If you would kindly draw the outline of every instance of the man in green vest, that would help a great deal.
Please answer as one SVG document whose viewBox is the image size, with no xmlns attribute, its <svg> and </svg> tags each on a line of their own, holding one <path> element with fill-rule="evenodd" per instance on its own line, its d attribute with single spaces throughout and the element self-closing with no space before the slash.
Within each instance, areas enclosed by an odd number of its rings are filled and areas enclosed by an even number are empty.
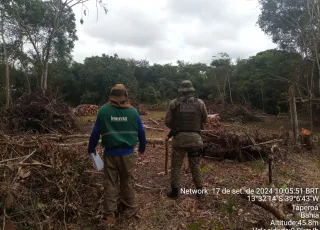
<svg viewBox="0 0 320 230">
<path fill-rule="evenodd" d="M 89 140 L 88 153 L 95 153 L 101 135 L 102 140 L 101 142 L 104 149 L 104 208 L 107 225 L 114 225 L 116 221 L 116 217 L 120 214 L 122 214 L 129 218 L 137 216 L 138 209 L 135 197 L 134 186 L 134 174 L 135 163 L 134 148 L 139 138 L 139 146 L 138 151 L 140 156 L 144 156 L 146 141 L 145 133 L 140 116 L 135 108 L 129 103 L 128 96 L 128 91 L 123 84 L 116 84 L 111 90 L 109 97 L 109 103 L 99 109 L 96 121 Z M 118 185 L 120 181 L 120 189 Z"/>
<path fill-rule="evenodd" d="M 172 144 L 171 173 L 171 191 L 166 194 L 170 198 L 177 198 L 179 194 L 180 178 L 180 171 L 186 152 L 188 156 L 189 165 L 192 175 L 192 176 L 196 189 L 193 190 L 198 198 L 202 198 L 205 193 L 203 186 L 203 181 L 200 169 L 200 155 L 203 143 L 200 133 L 202 128 L 208 119 L 206 106 L 203 101 L 194 97 L 195 90 L 192 85 L 191 81 L 187 80 L 182 81 L 179 89 L 180 97 L 171 101 L 169 104 L 165 119 L 165 125 L 172 130 L 173 135 Z M 172 135 L 168 135 L 169 138 Z"/>
</svg>

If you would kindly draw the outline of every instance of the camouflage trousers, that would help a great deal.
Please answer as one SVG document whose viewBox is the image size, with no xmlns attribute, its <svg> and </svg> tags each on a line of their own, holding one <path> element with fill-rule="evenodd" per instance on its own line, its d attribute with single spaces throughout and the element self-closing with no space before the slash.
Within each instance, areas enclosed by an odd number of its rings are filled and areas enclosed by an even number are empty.
<svg viewBox="0 0 320 230">
<path fill-rule="evenodd" d="M 120 156 L 104 156 L 104 210 L 106 216 L 114 216 L 118 212 L 122 212 L 129 217 L 133 216 L 137 213 L 138 209 L 136 202 L 134 187 L 134 178 L 133 174 L 135 165 L 135 157 L 132 153 L 128 155 Z"/>
<path fill-rule="evenodd" d="M 193 180 L 194 184 L 195 184 L 196 188 L 201 188 L 203 185 L 203 181 L 200 168 L 200 157 L 196 157 L 190 156 L 189 152 L 190 153 L 192 153 L 197 152 L 189 148 L 184 148 L 180 147 L 172 146 L 171 168 L 171 185 L 174 187 L 178 188 L 180 185 L 180 173 L 184 158 L 187 152 L 188 156 L 188 161 Z"/>
</svg>

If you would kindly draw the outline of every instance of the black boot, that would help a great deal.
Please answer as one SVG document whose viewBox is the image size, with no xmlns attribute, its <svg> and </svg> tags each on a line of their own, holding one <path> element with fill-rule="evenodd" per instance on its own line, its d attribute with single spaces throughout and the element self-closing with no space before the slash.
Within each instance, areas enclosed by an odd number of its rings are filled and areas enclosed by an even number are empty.
<svg viewBox="0 0 320 230">
<path fill-rule="evenodd" d="M 171 191 L 167 193 L 167 196 L 170 198 L 174 199 L 178 197 L 179 196 L 179 192 L 178 188 L 171 186 Z"/>
<path fill-rule="evenodd" d="M 197 194 L 196 195 L 197 199 L 203 199 L 205 195 L 205 189 L 204 191 L 203 187 L 198 187 L 197 190 Z"/>
</svg>

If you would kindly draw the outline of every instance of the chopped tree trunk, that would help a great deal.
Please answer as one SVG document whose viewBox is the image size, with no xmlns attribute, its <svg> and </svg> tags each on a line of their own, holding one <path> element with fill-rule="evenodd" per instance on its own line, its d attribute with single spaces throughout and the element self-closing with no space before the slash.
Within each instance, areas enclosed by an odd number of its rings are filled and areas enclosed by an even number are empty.
<svg viewBox="0 0 320 230">
<path fill-rule="evenodd" d="M 312 132 L 310 130 L 306 129 L 302 129 L 300 136 L 301 146 L 302 144 L 303 148 L 307 149 L 307 150 L 311 151 L 313 146 L 312 136 Z"/>
</svg>

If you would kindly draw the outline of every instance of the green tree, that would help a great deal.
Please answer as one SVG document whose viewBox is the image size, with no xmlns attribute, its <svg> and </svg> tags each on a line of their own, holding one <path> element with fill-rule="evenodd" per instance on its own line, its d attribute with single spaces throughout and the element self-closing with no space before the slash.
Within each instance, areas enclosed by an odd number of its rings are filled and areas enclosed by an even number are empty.
<svg viewBox="0 0 320 230">
<path fill-rule="evenodd" d="M 75 17 L 71 7 L 80 4 L 82 4 L 87 1 L 79 0 L 31 0 L 27 1 L 21 0 L 3 0 L 4 2 L 6 11 L 16 27 L 18 28 L 32 45 L 32 49 L 27 53 L 31 53 L 31 56 L 36 59 L 37 63 L 41 72 L 41 89 L 46 90 L 47 88 L 48 68 L 49 62 L 58 59 L 71 58 L 70 54 L 74 46 L 74 42 L 77 38 L 76 34 Z M 98 2 L 102 4 L 102 0 L 95 0 Z"/>
<path fill-rule="evenodd" d="M 320 60 L 319 56 L 320 48 L 320 1 L 316 0 L 259 0 L 261 7 L 261 13 L 259 16 L 258 23 L 261 29 L 267 34 L 272 36 L 273 41 L 279 45 L 283 49 L 290 51 L 297 51 L 304 57 L 313 61 L 318 71 L 318 80 L 320 83 Z M 307 79 L 310 83 L 312 89 L 315 85 L 313 79 L 315 78 L 312 76 Z M 319 84 L 318 92 L 320 95 L 320 84 Z M 311 97 L 314 92 L 310 91 Z M 299 76 L 295 75 L 297 81 Z"/>
<path fill-rule="evenodd" d="M 278 113 L 277 104 L 281 101 L 286 101 L 288 97 L 287 93 L 289 85 L 294 81 L 293 74 L 296 70 L 292 67 L 302 62 L 302 58 L 299 54 L 295 53 L 277 50 L 268 50 L 259 53 L 256 55 L 246 60 L 238 60 L 235 68 L 232 87 L 232 90 L 238 102 L 242 101 L 251 103 L 254 107 L 262 109 L 266 112 L 274 114 Z M 283 104 L 282 110 L 286 110 L 286 104 Z"/>
<path fill-rule="evenodd" d="M 150 86 L 148 86 L 144 89 L 142 94 L 143 96 L 144 99 L 145 97 L 145 102 L 149 104 L 156 104 L 158 101 L 158 96 L 157 91 L 153 88 L 155 87 L 153 87 L 149 85 Z"/>
</svg>

